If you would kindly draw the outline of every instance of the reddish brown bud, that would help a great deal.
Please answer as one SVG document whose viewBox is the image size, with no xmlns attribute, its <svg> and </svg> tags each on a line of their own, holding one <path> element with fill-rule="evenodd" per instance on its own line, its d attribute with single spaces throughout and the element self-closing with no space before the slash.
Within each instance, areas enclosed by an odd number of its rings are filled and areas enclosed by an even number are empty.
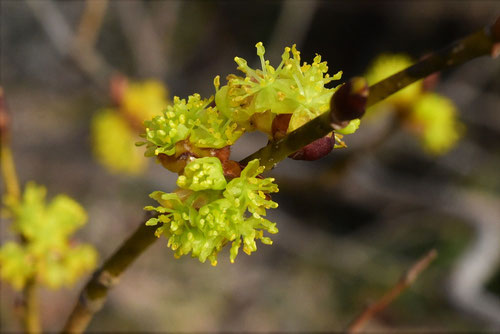
<svg viewBox="0 0 500 334">
<path fill-rule="evenodd" d="M 186 165 L 193 157 L 189 152 L 184 152 L 177 157 L 173 155 L 171 156 L 164 154 L 160 154 L 157 156 L 158 160 L 162 165 L 162 166 L 171 171 L 175 173 L 181 173 L 184 169 Z"/>
<path fill-rule="evenodd" d="M 422 81 L 422 87 L 424 91 L 433 91 L 438 83 L 439 83 L 440 78 L 440 74 L 439 71 L 428 76 L 424 79 Z"/>
<path fill-rule="evenodd" d="M 274 119 L 272 123 L 272 135 L 275 140 L 281 139 L 282 138 L 286 135 L 291 117 L 292 117 L 292 114 L 278 114 Z"/>
<path fill-rule="evenodd" d="M 330 103 L 332 123 L 341 127 L 345 127 L 350 120 L 360 118 L 364 115 L 369 91 L 368 85 L 365 79 L 360 77 L 356 77 L 351 79 L 338 89 L 333 96 Z"/>
<path fill-rule="evenodd" d="M 111 99 L 116 106 L 120 106 L 122 104 L 123 98 L 124 95 L 128 85 L 128 81 L 126 77 L 120 74 L 117 74 L 112 77 L 110 81 L 110 93 Z"/>
<path fill-rule="evenodd" d="M 335 139 L 331 135 L 327 135 L 327 136 L 320 138 L 305 146 L 298 151 L 290 155 L 289 157 L 295 160 L 303 160 L 312 161 L 317 160 L 327 155 L 331 152 L 333 148 L 335 143 Z"/>
<path fill-rule="evenodd" d="M 434 72 L 436 73 L 431 74 L 422 80 L 422 87 L 424 91 L 430 91 L 434 90 L 440 79 L 440 73 L 438 72 Z M 428 58 L 432 54 L 426 54 L 420 58 L 420 60 L 424 60 Z"/>
<path fill-rule="evenodd" d="M 240 176 L 242 168 L 238 162 L 231 160 L 227 160 L 222 163 L 223 170 L 224 172 L 224 176 L 229 179 L 232 179 Z"/>
<path fill-rule="evenodd" d="M 230 153 L 230 146 L 226 146 L 220 149 L 214 149 L 214 150 L 212 155 L 216 157 L 223 163 L 229 159 Z"/>
<path fill-rule="evenodd" d="M 8 141 L 9 137 L 9 131 L 10 121 L 8 113 L 6 108 L 4 94 L 3 89 L 4 88 L 0 87 L 0 137 L 2 141 Z"/>
</svg>

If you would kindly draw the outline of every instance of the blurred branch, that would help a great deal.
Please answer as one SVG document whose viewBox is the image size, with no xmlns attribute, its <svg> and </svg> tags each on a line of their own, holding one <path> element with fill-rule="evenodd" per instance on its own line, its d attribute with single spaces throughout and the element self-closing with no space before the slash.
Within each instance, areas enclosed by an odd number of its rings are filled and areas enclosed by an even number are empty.
<svg viewBox="0 0 500 334">
<path fill-rule="evenodd" d="M 413 182 L 394 173 L 385 172 L 373 162 L 365 165 L 366 172 L 353 174 L 347 181 L 350 187 L 343 195 L 358 201 L 364 196 L 368 200 L 375 198 L 387 202 L 405 203 L 430 208 L 465 220 L 476 231 L 476 238 L 472 244 L 459 259 L 450 278 L 449 294 L 452 301 L 458 308 L 498 329 L 500 325 L 500 299 L 486 290 L 484 286 L 495 272 L 500 264 L 500 210 L 498 206 L 498 198 L 493 198 L 481 193 L 454 187 L 446 187 L 435 182 Z M 356 193 L 348 194 L 352 189 L 356 189 Z"/>
<path fill-rule="evenodd" d="M 378 313 L 386 308 L 391 303 L 407 288 L 417 279 L 421 272 L 425 270 L 429 265 L 437 256 L 437 251 L 433 249 L 415 263 L 400 279 L 396 285 L 385 294 L 377 301 L 368 307 L 359 315 L 354 319 L 352 323 L 348 326 L 347 333 L 353 334 L 361 331 L 368 321 L 374 317 Z"/>
<path fill-rule="evenodd" d="M 38 290 L 38 285 L 34 276 L 27 281 L 23 290 L 23 308 L 24 324 L 25 332 L 29 334 L 37 334 L 42 332 L 39 317 Z"/>
<path fill-rule="evenodd" d="M 2 174 L 2 178 L 5 184 L 5 195 L 10 201 L 17 202 L 21 201 L 21 192 L 12 152 L 10 146 L 10 120 L 7 109 L 3 88 L 0 86 L 0 157 Z M 31 334 L 36 334 L 41 332 L 41 327 L 39 317 L 38 295 L 37 294 L 38 285 L 36 281 L 36 277 L 32 276 L 27 280 L 22 292 L 23 303 L 22 316 L 23 323 L 26 333 Z M 21 235 L 19 235 L 22 244 L 27 240 Z"/>
<path fill-rule="evenodd" d="M 0 147 L 1 167 L 2 177 L 6 188 L 5 191 L 6 195 L 12 200 L 19 201 L 21 192 L 12 152 L 10 148 L 10 119 L 5 102 L 4 92 L 2 87 L 0 87 Z"/>
<path fill-rule="evenodd" d="M 500 43 L 500 17 L 493 26 L 486 27 L 475 33 L 471 34 L 441 50 L 431 54 L 415 64 L 369 87 L 369 93 L 366 108 L 378 103 L 401 89 L 433 73 L 459 65 L 475 58 L 493 53 Z M 254 159 L 259 159 L 266 170 L 272 169 L 276 164 L 301 148 L 335 130 L 335 124 L 332 124 L 332 115 L 341 112 L 332 103 L 330 111 L 319 116 L 300 127 L 278 141 L 273 141 L 253 154 L 243 160 L 244 164 Z"/>
<path fill-rule="evenodd" d="M 37 0 L 25 0 L 32 13 L 39 22 L 57 51 L 62 57 L 68 57 L 101 89 L 107 91 L 109 78 L 115 70 L 108 64 L 104 60 L 99 53 L 92 48 L 82 47 L 75 38 L 74 33 L 57 7 L 52 0 L 39 1 Z"/>
<path fill-rule="evenodd" d="M 145 76 L 164 77 L 167 67 L 165 61 L 164 52 L 161 41 L 153 26 L 151 18 L 149 14 L 146 10 L 142 2 L 138 1 L 121 1 L 116 3 L 118 14 L 125 37 L 128 39 L 132 54 L 133 54 L 138 73 Z"/>
<path fill-rule="evenodd" d="M 279 59 L 283 50 L 284 46 L 288 45 L 295 44 L 300 48 L 307 34 L 310 25 L 314 17 L 318 4 L 317 0 L 310 0 L 306 2 L 293 0 L 287 0 L 282 2 L 281 6 L 281 10 L 278 18 L 269 41 L 269 46 L 266 51 L 270 59 Z"/>
<path fill-rule="evenodd" d="M 159 1 L 151 3 L 153 13 L 151 14 L 153 23 L 156 31 L 160 32 L 160 36 L 163 36 L 163 40 L 160 39 L 163 45 L 164 57 L 163 56 L 164 66 L 164 73 L 166 76 L 170 74 L 170 70 L 172 54 L 173 42 L 175 35 L 175 31 L 179 15 L 183 1 Z"/>
<path fill-rule="evenodd" d="M 85 0 L 85 8 L 78 27 L 75 39 L 76 49 L 92 49 L 94 46 L 98 37 L 106 11 L 108 7 L 108 0 Z"/>
</svg>

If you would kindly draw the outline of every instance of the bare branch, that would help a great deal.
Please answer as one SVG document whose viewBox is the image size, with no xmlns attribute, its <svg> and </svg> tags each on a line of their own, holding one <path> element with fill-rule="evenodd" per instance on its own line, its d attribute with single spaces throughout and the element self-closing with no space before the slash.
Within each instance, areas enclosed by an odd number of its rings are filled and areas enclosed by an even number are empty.
<svg viewBox="0 0 500 334">
<path fill-rule="evenodd" d="M 349 334 L 359 333 L 369 320 L 373 318 L 378 313 L 386 308 L 390 304 L 406 289 L 417 279 L 421 272 L 425 270 L 429 265 L 437 256 L 437 251 L 433 249 L 417 261 L 400 279 L 396 285 L 392 288 L 377 301 L 365 309 L 361 314 L 357 316 L 349 326 L 347 330 Z"/>
</svg>

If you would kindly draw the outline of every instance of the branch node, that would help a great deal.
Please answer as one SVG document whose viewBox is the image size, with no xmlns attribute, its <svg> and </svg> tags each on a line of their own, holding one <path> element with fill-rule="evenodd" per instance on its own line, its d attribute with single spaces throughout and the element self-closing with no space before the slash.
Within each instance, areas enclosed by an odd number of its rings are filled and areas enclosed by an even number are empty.
<svg viewBox="0 0 500 334">
<path fill-rule="evenodd" d="M 369 89 L 367 81 L 361 77 L 354 77 L 344 84 L 336 91 L 331 100 L 331 111 L 330 115 L 333 128 L 342 128 L 348 125 L 349 121 L 362 117 L 365 113 L 367 101 L 369 93 Z"/>
<path fill-rule="evenodd" d="M 99 275 L 97 280 L 100 285 L 101 285 L 107 289 L 109 289 L 116 285 L 119 281 L 119 277 L 113 275 L 108 271 L 102 271 Z"/>
</svg>

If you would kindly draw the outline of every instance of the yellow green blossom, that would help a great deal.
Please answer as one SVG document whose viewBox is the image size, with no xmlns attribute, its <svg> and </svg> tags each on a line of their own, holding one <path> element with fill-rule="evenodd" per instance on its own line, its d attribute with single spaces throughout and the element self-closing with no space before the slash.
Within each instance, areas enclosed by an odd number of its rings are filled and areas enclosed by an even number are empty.
<svg viewBox="0 0 500 334">
<path fill-rule="evenodd" d="M 154 192 L 149 196 L 161 204 L 157 207 L 148 206 L 144 209 L 158 212 L 158 217 L 149 219 L 146 224 L 153 226 L 160 224 L 156 231 L 157 237 L 164 235 L 168 240 L 168 247 L 175 251 L 175 256 L 179 257 L 189 253 L 204 263 L 208 258 L 212 265 L 217 265 L 217 255 L 226 243 L 231 243 L 230 254 L 230 259 L 232 263 L 238 253 L 239 248 L 243 246 L 243 251 L 249 254 L 257 249 L 255 240 L 259 239 L 263 244 L 272 244 L 271 238 L 264 236 L 264 231 L 273 234 L 278 232 L 276 225 L 263 217 L 266 213 L 266 209 L 278 207 L 276 203 L 267 198 L 267 194 L 278 191 L 277 185 L 273 183 L 274 179 L 270 178 L 261 179 L 256 176 L 263 171 L 257 160 L 252 160 L 243 171 L 240 177 L 235 178 L 228 183 L 226 189 L 193 191 L 183 199 L 176 193 Z M 218 159 L 208 162 L 207 158 L 201 158 L 191 163 L 197 163 L 201 166 L 208 163 L 214 164 L 221 163 Z"/>
<path fill-rule="evenodd" d="M 425 149 L 433 154 L 443 154 L 450 150 L 456 143 L 462 135 L 464 128 L 462 124 L 457 120 L 457 112 L 455 106 L 452 101 L 444 97 L 434 93 L 426 93 L 415 104 L 412 112 L 409 117 L 412 127 L 419 137 Z"/>
<path fill-rule="evenodd" d="M 134 131 L 123 117 L 114 110 L 109 109 L 99 111 L 93 118 L 91 124 L 91 128 L 92 146 L 94 155 L 100 163 L 113 172 L 119 172 L 131 174 L 136 174 L 142 171 L 146 167 L 147 161 L 143 158 L 143 153 L 138 150 L 134 145 L 139 137 Z"/>
<path fill-rule="evenodd" d="M 33 183 L 28 183 L 20 203 L 7 203 L 7 211 L 13 220 L 12 227 L 15 232 L 22 236 L 23 242 L 8 241 L 0 249 L 0 276 L 18 289 L 22 288 L 28 279 L 33 277 L 41 283 L 51 288 L 56 288 L 73 284 L 80 276 L 94 267 L 97 259 L 97 254 L 93 247 L 83 244 L 72 244 L 71 235 L 84 224 L 87 218 L 85 211 L 76 201 L 64 195 L 57 195 L 47 204 L 45 203 L 46 189 Z"/>
</svg>

